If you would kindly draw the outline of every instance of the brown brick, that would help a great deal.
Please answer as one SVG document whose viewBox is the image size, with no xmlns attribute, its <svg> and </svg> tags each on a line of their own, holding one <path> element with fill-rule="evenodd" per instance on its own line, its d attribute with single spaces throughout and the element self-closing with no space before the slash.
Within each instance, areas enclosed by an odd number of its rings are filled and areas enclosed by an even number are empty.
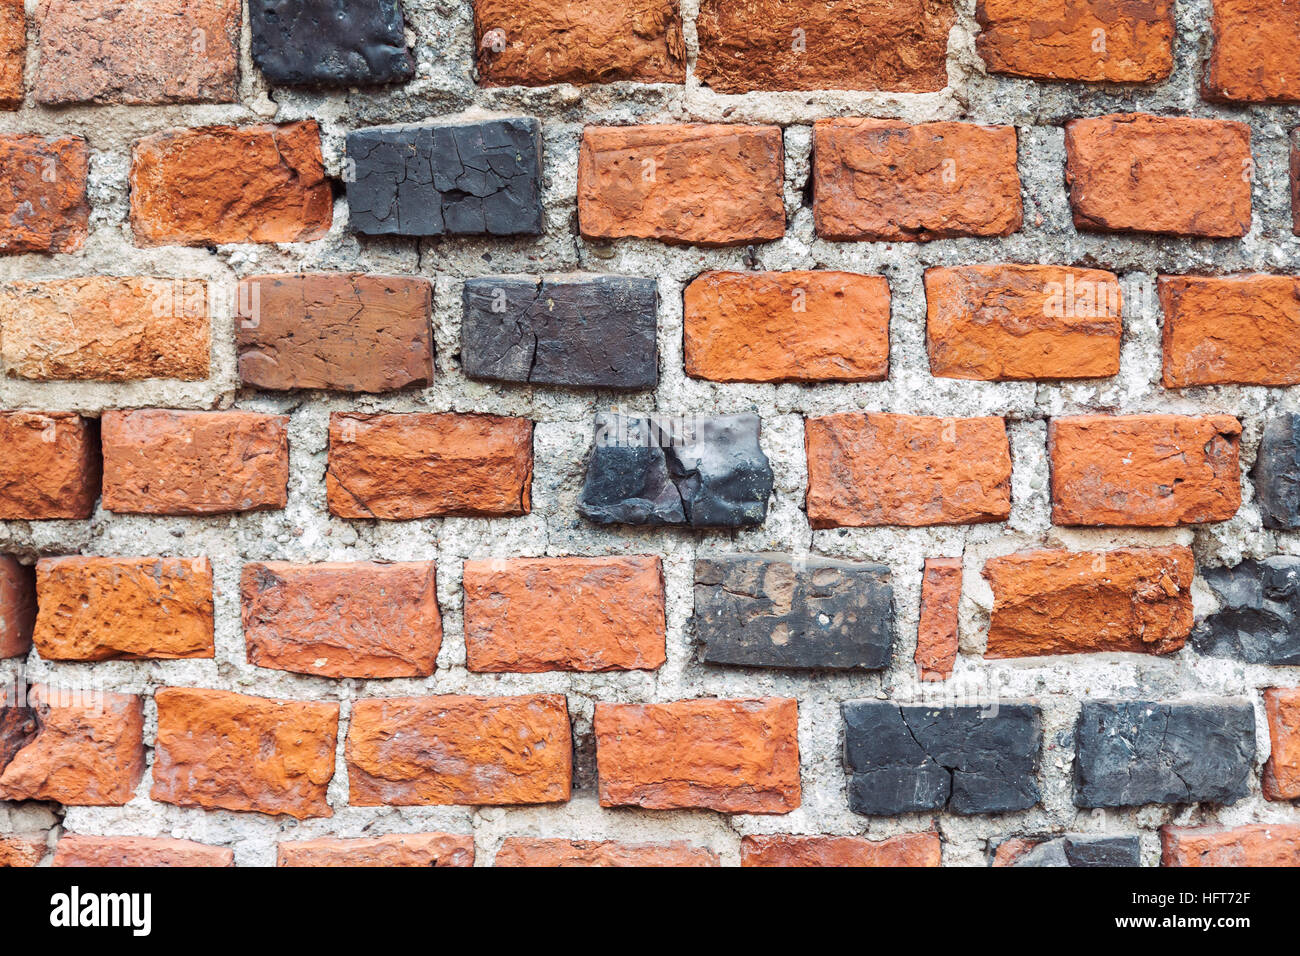
<svg viewBox="0 0 1300 956">
<path fill-rule="evenodd" d="M 597 841 L 511 837 L 504 840 L 493 864 L 499 867 L 720 867 L 718 856 L 707 848 L 694 846 L 681 841 L 665 843 L 623 843 L 612 841 Z"/>
<path fill-rule="evenodd" d="M 532 422 L 526 419 L 470 414 L 363 414 L 331 413 L 327 495 L 330 512 L 338 517 L 401 520 L 441 516 L 517 516 L 529 513 L 532 472 Z"/>
<path fill-rule="evenodd" d="M 1004 421 L 999 418 L 936 418 L 874 413 L 845 413 L 808 419 L 804 427 L 809 479 L 806 509 L 813 528 L 895 525 L 910 526 L 1004 521 L 1010 513 L 1011 457 Z"/>
<path fill-rule="evenodd" d="M 1163 849 L 1161 865 L 1168 867 L 1210 866 L 1215 867 L 1300 867 L 1300 824 L 1254 824 L 1229 829 L 1209 827 L 1161 827 L 1161 836 Z"/>
<path fill-rule="evenodd" d="M 474 0 L 477 65 L 481 84 L 489 86 L 606 83 L 620 81 L 655 83 L 682 83 L 685 79 L 686 54 L 676 0 L 531 0 L 527 4 L 506 0 Z"/>
<path fill-rule="evenodd" d="M 0 869 L 9 868 L 30 868 L 38 866 L 47 854 L 48 848 L 45 835 L 40 833 L 26 835 L 0 835 Z"/>
<path fill-rule="evenodd" d="M 19 563 L 15 558 L 0 555 L 0 659 L 26 656 L 32 645 L 32 634 L 37 612 L 34 570 Z"/>
<path fill-rule="evenodd" d="M 634 556 L 599 558 L 574 557 L 476 561 L 464 562 L 466 661 L 470 671 L 507 672 L 537 672 L 557 670 L 598 671 L 659 668 L 665 661 L 666 626 L 664 585 L 660 558 Z"/>
<path fill-rule="evenodd" d="M 578 166 L 578 211 L 581 234 L 590 240 L 632 237 L 703 246 L 723 246 L 766 242 L 781 238 L 785 232 L 783 148 L 781 128 L 773 126 L 673 124 L 625 127 L 588 127 L 584 130 Z"/>
<path fill-rule="evenodd" d="M 1271 756 L 1264 768 L 1263 791 L 1268 800 L 1285 801 L 1300 799 L 1300 689 L 1273 688 L 1264 691 L 1263 696 L 1268 721 L 1271 744 Z"/>
<path fill-rule="evenodd" d="M 179 280 L 132 277 L 89 276 L 75 279 L 11 283 L 0 287 L 0 354 L 9 375 L 37 381 L 80 380 L 120 382 L 156 378 L 196 381 L 208 378 L 210 358 L 210 320 L 204 283 L 183 283 L 188 293 L 179 297 L 172 294 Z"/>
<path fill-rule="evenodd" d="M 1163 312 L 1163 384 L 1168 388 L 1224 384 L 1266 385 L 1281 386 L 1300 384 L 1300 281 L 1297 277 L 1256 275 L 1218 278 L 1183 276 L 1160 276 L 1157 288 Z"/>
<path fill-rule="evenodd" d="M 263 667 L 335 678 L 382 678 L 427 676 L 433 673 L 442 638 L 434 562 L 289 564 L 284 562 L 246 563 L 241 577 L 242 619 L 249 663 Z"/>
<path fill-rule="evenodd" d="M 652 809 L 704 808 L 731 813 L 782 814 L 800 806 L 800 787 L 797 700 L 770 698 L 746 700 L 689 700 L 657 704 L 596 704 L 594 722 L 596 739 L 600 805 L 607 807 L 629 805 Z"/>
<path fill-rule="evenodd" d="M 569 800 L 572 772 L 572 745 L 566 698 L 559 694 L 496 698 L 453 696 L 359 700 L 354 704 L 346 749 L 352 806 L 469 805 L 508 805 L 562 802 Z"/>
<path fill-rule="evenodd" d="M 103 508 L 120 514 L 201 515 L 285 508 L 289 468 L 287 430 L 288 417 L 246 412 L 197 412 L 144 409 L 127 411 L 107 410 L 101 419 L 104 460 Z"/>
<path fill-rule="evenodd" d="M 473 836 L 438 833 L 417 833 L 413 834 L 392 834 L 369 838 L 338 839 L 334 838 L 279 842 L 277 852 L 277 867 L 469 867 L 473 865 L 475 852 Z"/>
<path fill-rule="evenodd" d="M 1192 583 L 1196 565 L 1190 548 L 1178 547 L 1130 548 L 1104 552 L 1076 552 L 1040 550 L 991 559 L 982 571 L 993 592 L 994 604 L 990 619 L 986 658 L 1014 658 L 1044 655 L 1105 652 L 1169 654 L 1182 648 L 1193 626 Z"/>
<path fill-rule="evenodd" d="M 52 863 L 53 867 L 233 867 L 234 856 L 232 849 L 207 845 L 182 839 L 108 836 L 85 836 L 67 833 L 58 841 Z"/>
<path fill-rule="evenodd" d="M 1069 121 L 1066 127 L 1067 177 L 1075 227 L 1082 230 L 1184 235 L 1227 238 L 1244 236 L 1252 224 L 1251 183 L 1254 173 L 1249 127 L 1244 123 L 1181 117 L 1160 117 L 1141 114 L 1122 114 Z"/>
<path fill-rule="evenodd" d="M 46 0 L 40 15 L 40 53 L 34 95 L 43 104 L 90 103 L 151 104 L 236 101 L 238 90 L 238 54 L 241 14 L 240 3 L 208 0 Z"/>
<path fill-rule="evenodd" d="M 87 193 L 89 152 L 86 141 L 80 137 L 45 138 L 39 135 L 11 134 L 0 136 L 0 254 L 39 253 L 72 253 L 81 249 L 88 234 L 89 208 Z"/>
<path fill-rule="evenodd" d="M 23 0 L 0 0 L 0 110 L 16 110 L 21 106 L 24 94 L 24 73 L 26 54 L 26 21 Z"/>
<path fill-rule="evenodd" d="M 1049 427 L 1053 524 L 1066 525 L 1167 527 L 1229 520 L 1242 504 L 1238 458 L 1241 424 L 1231 416 L 1188 417 L 1172 415 L 1086 415 L 1053 419 Z"/>
<path fill-rule="evenodd" d="M 135 145 L 131 171 L 130 218 L 137 246 L 249 243 L 303 242 L 323 238 L 332 223 L 333 194 L 324 170 L 318 126 L 314 120 L 277 126 L 264 124 L 245 127 L 217 126 L 166 131 L 141 140 Z"/>
<path fill-rule="evenodd" d="M 931 268 L 924 273 L 927 304 L 927 337 L 931 374 L 937 377 L 994 381 L 1111 377 L 1119 373 L 1122 326 L 1121 292 L 1117 276 L 1109 272 L 1064 267 L 1009 264 Z"/>
<path fill-rule="evenodd" d="M 186 807 L 283 814 L 300 819 L 333 815 L 325 794 L 334 773 L 339 710 L 337 703 L 275 700 L 216 690 L 162 687 L 156 694 L 158 725 L 151 799 Z"/>
<path fill-rule="evenodd" d="M 829 240 L 920 241 L 966 236 L 1007 236 L 1019 230 L 1023 220 L 1017 160 L 1017 136 L 1015 128 L 947 122 L 913 125 L 893 120 L 851 118 L 817 120 L 813 135 L 814 216 L 817 235 Z"/>
<path fill-rule="evenodd" d="M 1152 82 L 1167 78 L 1173 69 L 1174 0 L 1142 0 L 1138 3 L 1103 0 L 978 0 L 975 13 L 981 30 L 976 39 L 977 50 L 991 72 L 1039 79 L 1129 83 Z"/>
<path fill-rule="evenodd" d="M 941 865 L 941 842 L 938 832 L 907 833 L 883 841 L 854 836 L 796 836 L 792 835 L 744 836 L 741 842 L 741 867 L 937 867 Z"/>
<path fill-rule="evenodd" d="M 1288 0 L 1214 0 L 1212 17 L 1213 43 L 1202 93 L 1209 100 L 1226 102 L 1293 103 L 1300 101 L 1300 8 Z"/>
<path fill-rule="evenodd" d="M 37 565 L 37 590 L 40 608 L 33 639 L 40 655 L 47 660 L 82 661 L 195 658 L 215 657 L 212 567 L 207 558 L 121 558 L 72 556 L 41 559 Z"/>
<path fill-rule="evenodd" d="M 959 648 L 959 608 L 963 584 L 963 565 L 962 558 L 927 558 L 924 567 L 917 645 L 914 660 L 920 680 L 945 680 L 951 676 Z"/>
<path fill-rule="evenodd" d="M 696 279 L 685 289 L 684 342 L 686 372 L 693 377 L 725 382 L 844 381 L 882 381 L 889 376 L 890 289 L 886 278 L 831 271 L 796 271 L 792 272 L 707 272 Z"/>
<path fill-rule="evenodd" d="M 6 450 L 0 457 L 0 520 L 86 519 L 90 517 L 100 494 L 101 466 L 98 423 L 70 413 L 13 411 L 0 413 L 0 447 Z"/>
<path fill-rule="evenodd" d="M 434 379 L 431 315 L 432 287 L 426 279 L 345 273 L 272 275 L 246 279 L 241 285 L 235 326 L 240 380 L 246 385 L 270 390 L 325 389 L 353 392 L 385 392 L 413 385 L 429 385 Z"/>
<path fill-rule="evenodd" d="M 910 0 L 904 3 L 869 0 L 824 0 L 816 3 L 781 0 L 702 0 L 697 24 L 700 52 L 695 74 L 717 93 L 741 93 L 757 90 L 807 90 L 836 89 L 922 92 L 939 91 L 947 86 L 947 47 L 954 16 L 952 0 Z"/>
</svg>

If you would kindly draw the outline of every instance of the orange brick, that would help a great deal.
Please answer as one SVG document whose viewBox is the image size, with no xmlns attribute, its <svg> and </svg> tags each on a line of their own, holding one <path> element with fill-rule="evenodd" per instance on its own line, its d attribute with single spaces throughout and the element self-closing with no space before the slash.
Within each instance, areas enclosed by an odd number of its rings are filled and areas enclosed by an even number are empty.
<svg viewBox="0 0 1300 956">
<path fill-rule="evenodd" d="M 714 867 L 721 865 L 717 855 L 710 850 L 682 842 L 634 844 L 609 841 L 592 841 L 557 839 L 535 839 L 512 837 L 504 840 L 494 862 L 497 867 Z"/>
<path fill-rule="evenodd" d="M 6 450 L 0 458 L 0 520 L 86 519 L 91 516 L 100 493 L 101 467 L 98 424 L 69 412 L 0 412 L 0 447 Z"/>
<path fill-rule="evenodd" d="M 941 841 L 937 831 L 901 835 L 883 840 L 851 836 L 796 836 L 792 835 L 744 836 L 741 842 L 741 867 L 937 867 L 941 865 Z"/>
<path fill-rule="evenodd" d="M 24 73 L 26 54 L 26 25 L 24 0 L 0 0 L 0 110 L 16 110 L 21 106 L 24 93 Z"/>
<path fill-rule="evenodd" d="M 278 843 L 277 867 L 471 867 L 474 861 L 474 837 L 439 833 L 418 833 L 414 834 L 393 834 L 370 838 L 340 839 L 330 838 Z"/>
<path fill-rule="evenodd" d="M 38 866 L 47 854 L 48 848 L 45 835 L 40 832 L 29 835 L 0 835 L 0 869 L 11 868 L 30 868 Z"/>
<path fill-rule="evenodd" d="M 0 135 L 0 255 L 24 253 L 72 253 L 81 249 L 88 235 L 89 207 L 87 196 L 89 153 L 86 141 L 80 137 L 47 138 L 37 135 Z"/>
<path fill-rule="evenodd" d="M 1202 93 L 1208 100 L 1225 102 L 1290 103 L 1300 102 L 1300 9 L 1293 0 L 1214 0 L 1212 17 L 1213 43 Z"/>
<path fill-rule="evenodd" d="M 1272 747 L 1270 759 L 1264 767 L 1263 790 L 1267 800 L 1286 801 L 1300 799 L 1300 689 L 1273 688 L 1264 691 L 1263 695 Z"/>
<path fill-rule="evenodd" d="M 962 592 L 963 563 L 961 558 L 934 558 L 925 560 L 917 644 L 914 659 L 920 680 L 946 680 L 952 673 L 959 647 L 959 606 Z"/>
<path fill-rule="evenodd" d="M 37 611 L 34 569 L 21 564 L 14 558 L 0 555 L 0 660 L 9 658 L 25 656 L 32 646 L 32 637 Z"/>
<path fill-rule="evenodd" d="M 1160 829 L 1163 849 L 1161 865 L 1168 867 L 1208 866 L 1217 867 L 1300 867 L 1300 825 L 1280 824 L 1255 824 L 1228 829 L 1165 826 Z"/>
<path fill-rule="evenodd" d="M 58 842 L 52 863 L 53 867 L 187 867 L 232 867 L 235 863 L 232 849 L 207 845 L 182 839 L 165 838 L 85 836 L 67 833 Z"/>
</svg>

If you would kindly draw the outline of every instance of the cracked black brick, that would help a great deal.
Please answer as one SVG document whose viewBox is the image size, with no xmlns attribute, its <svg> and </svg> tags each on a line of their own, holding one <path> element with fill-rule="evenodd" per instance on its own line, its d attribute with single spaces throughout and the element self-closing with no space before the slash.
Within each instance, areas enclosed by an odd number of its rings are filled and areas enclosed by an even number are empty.
<svg viewBox="0 0 1300 956">
<path fill-rule="evenodd" d="M 408 80 L 415 74 L 415 61 L 406 46 L 404 17 L 401 0 L 249 0 L 249 12 L 253 60 L 271 84 L 338 87 L 391 84 Z"/>
<path fill-rule="evenodd" d="M 464 285 L 461 354 L 462 368 L 469 378 L 534 384 L 638 390 L 653 389 L 658 381 L 656 335 L 657 285 L 653 279 L 616 276 L 560 276 L 544 278 L 499 277 L 468 280 Z"/>
<path fill-rule="evenodd" d="M 1068 867 L 1079 868 L 1136 867 L 1141 865 L 1140 850 L 1140 840 L 1137 835 L 1113 837 L 1068 834 L 1060 837 L 1046 839 L 1014 860 L 1011 867 Z"/>
<path fill-rule="evenodd" d="M 894 620 L 893 595 L 889 567 L 811 557 L 796 560 L 786 555 L 724 555 L 695 561 L 694 620 L 696 635 L 704 646 L 704 662 L 716 664 L 792 668 L 881 669 L 890 663 Z"/>
<path fill-rule="evenodd" d="M 1038 707 L 1027 703 L 1004 703 L 995 707 L 965 706 L 938 708 L 871 700 L 846 702 L 841 706 L 845 725 L 844 758 L 849 775 L 849 806 L 853 812 L 870 815 L 888 815 L 946 809 L 961 815 L 1025 810 L 1037 804 L 1040 796 L 1036 777 L 1041 745 L 1041 719 Z"/>
<path fill-rule="evenodd" d="M 604 412 L 596 416 L 595 441 L 578 507 L 581 516 L 600 524 L 659 525 L 687 525 L 697 528 L 754 526 L 764 522 L 773 485 L 773 471 L 759 444 L 760 420 L 753 413 L 713 417 L 663 417 L 639 418 Z"/>
<path fill-rule="evenodd" d="M 1198 623 L 1191 637 L 1193 647 L 1207 656 L 1231 658 L 1254 664 L 1283 665 L 1300 665 L 1300 556 L 1275 556 L 1262 561 L 1246 560 L 1234 567 L 1204 568 L 1200 574 L 1219 602 L 1221 608 Z"/>
<path fill-rule="evenodd" d="M 1264 527 L 1287 530 L 1300 528 L 1300 415 L 1282 415 L 1271 419 L 1266 423 L 1253 472 L 1257 500 L 1261 513 Z"/>
<path fill-rule="evenodd" d="M 464 124 L 377 127 L 349 132 L 347 139 L 347 194 L 352 232 L 370 235 L 435 236 L 450 235 L 538 235 L 543 231 L 540 189 L 541 128 L 534 118 L 512 118 Z"/>
<path fill-rule="evenodd" d="M 1221 700 L 1193 703 L 1101 700 L 1084 702 L 1075 730 L 1076 756 L 1074 768 L 1075 804 L 1081 807 L 1118 807 L 1150 804 L 1231 803 L 1247 795 L 1256 748 L 1253 704 L 1244 700 Z"/>
</svg>

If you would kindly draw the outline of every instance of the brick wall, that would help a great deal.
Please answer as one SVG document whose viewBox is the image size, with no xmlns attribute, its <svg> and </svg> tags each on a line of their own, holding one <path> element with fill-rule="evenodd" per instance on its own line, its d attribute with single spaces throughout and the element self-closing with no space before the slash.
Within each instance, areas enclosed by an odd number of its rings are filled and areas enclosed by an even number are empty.
<svg viewBox="0 0 1300 956">
<path fill-rule="evenodd" d="M 1024 865 L 1300 863 L 1300 401 L 1300 199 L 1300 8 L 1271 0 L 795 2 L 754 0 L 362 0 L 347 23 L 320 18 L 316 0 L 0 1 L 0 590 L 0 864 L 423 865 Z"/>
</svg>

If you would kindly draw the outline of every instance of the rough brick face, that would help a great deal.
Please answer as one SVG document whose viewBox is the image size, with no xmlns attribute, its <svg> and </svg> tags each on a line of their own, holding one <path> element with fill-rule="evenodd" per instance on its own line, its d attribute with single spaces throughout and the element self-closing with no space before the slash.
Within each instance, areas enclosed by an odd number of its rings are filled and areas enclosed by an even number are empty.
<svg viewBox="0 0 1300 956">
<path fill-rule="evenodd" d="M 34 571 L 11 557 L 0 555 L 0 660 L 23 656 L 30 650 L 37 609 Z"/>
<path fill-rule="evenodd" d="M 1200 575 L 1217 603 L 1217 610 L 1203 617 L 1197 624 L 1191 640 L 1199 653 L 1212 657 L 1229 658 L 1248 663 L 1286 666 L 1300 664 L 1300 587 L 1300 556 L 1276 555 L 1261 561 L 1245 560 L 1233 566 L 1200 568 Z"/>
<path fill-rule="evenodd" d="M 578 165 L 578 215 L 581 234 L 589 239 L 640 238 L 703 246 L 722 246 L 765 242 L 781 238 L 786 230 L 783 200 L 783 146 L 781 129 L 769 126 L 673 124 L 629 127 L 589 127 L 584 129 Z"/>
<path fill-rule="evenodd" d="M 1214 867 L 1300 867 L 1300 826 L 1292 824 L 1254 824 L 1229 829 L 1210 827 L 1180 827 L 1166 826 L 1161 828 L 1162 852 L 1161 866 L 1169 867 L 1209 866 Z"/>
<path fill-rule="evenodd" d="M 686 373 L 694 377 L 724 382 L 849 381 L 881 381 L 889 375 L 890 292 L 887 278 L 829 271 L 799 271 L 780 273 L 707 272 L 696 279 L 685 289 L 684 344 Z"/>
<path fill-rule="evenodd" d="M 1217 415 L 1198 417 L 1167 415 L 1094 416 L 1054 418 L 1049 427 L 1053 523 L 1060 525 L 1164 527 L 1229 520 L 1242 504 L 1238 458 L 1241 423 L 1231 416 Z"/>
<path fill-rule="evenodd" d="M 464 562 L 466 666 L 472 671 L 505 672 L 538 672 L 555 670 L 598 671 L 634 669 L 653 670 L 664 664 L 666 631 L 663 574 L 659 557 L 631 557 L 599 558 L 568 557 Z"/>
<path fill-rule="evenodd" d="M 1007 236 L 1021 229 L 1022 207 L 1017 161 L 1017 136 L 1015 128 L 944 122 L 912 126 L 902 121 L 852 118 L 817 120 L 813 135 L 814 218 L 817 235 L 824 239 L 916 242 L 964 236 Z"/>
<path fill-rule="evenodd" d="M 1272 748 L 1270 758 L 1264 769 L 1263 792 L 1269 800 L 1282 801 L 1300 799 L 1300 689 L 1271 688 L 1265 691 L 1263 695 Z"/>
<path fill-rule="evenodd" d="M 941 840 L 937 832 L 902 834 L 882 841 L 855 836 L 744 836 L 741 841 L 741 867 L 938 867 L 941 862 Z"/>
<path fill-rule="evenodd" d="M 38 866 L 47 854 L 48 848 L 44 834 L 34 834 L 30 835 L 14 835 L 0 836 L 0 869 L 9 868 L 30 868 Z"/>
<path fill-rule="evenodd" d="M 433 562 L 292 564 L 283 562 L 245 564 L 241 578 L 242 620 L 249 662 L 263 667 L 335 678 L 382 678 L 427 676 L 433 673 L 442 638 L 441 620 L 436 598 L 435 568 Z"/>
<path fill-rule="evenodd" d="M 782 814 L 796 809 L 800 803 L 798 712 L 796 700 L 771 698 L 748 700 L 691 700 L 660 704 L 596 704 L 594 721 L 601 806 L 636 806 L 651 809 L 705 808 L 730 813 Z"/>
<path fill-rule="evenodd" d="M 932 558 L 925 561 L 923 575 L 917 643 L 914 660 L 920 680 L 945 680 L 952 675 L 959 647 L 959 608 L 963 584 L 963 563 L 961 558 Z"/>
<path fill-rule="evenodd" d="M 87 237 L 90 208 L 87 199 L 89 152 L 86 140 L 79 137 L 46 138 L 38 135 L 0 135 L 0 255 L 24 253 L 72 254 L 81 249 Z"/>
<path fill-rule="evenodd" d="M 660 844 L 633 844 L 610 841 L 591 841 L 556 839 L 512 838 L 504 840 L 494 860 L 494 866 L 504 867 L 715 867 L 720 865 L 717 855 L 708 849 L 679 842 Z"/>
<path fill-rule="evenodd" d="M 153 800 L 181 806 L 281 814 L 299 819 L 332 815 L 325 793 L 334 772 L 339 710 L 337 703 L 274 700 L 215 690 L 164 687 L 155 694 L 158 716 L 151 795 Z"/>
<path fill-rule="evenodd" d="M 1004 421 L 998 418 L 935 418 L 873 413 L 844 413 L 806 420 L 805 432 L 809 479 L 806 507 L 813 528 L 880 526 L 885 525 L 920 526 L 1004 521 L 1010 510 L 1011 459 Z"/>
<path fill-rule="evenodd" d="M 70 413 L 13 411 L 0 413 L 0 445 L 6 452 L 0 459 L 0 520 L 86 519 L 91 516 L 100 493 L 101 463 L 97 423 Z"/>
<path fill-rule="evenodd" d="M 1075 226 L 1082 231 L 1131 232 L 1210 237 L 1241 237 L 1249 231 L 1252 219 L 1251 184 L 1254 175 L 1250 129 L 1243 123 L 1207 119 L 1123 114 L 1070 121 L 1066 126 L 1066 175 Z"/>
<path fill-rule="evenodd" d="M 335 0 L 249 0 L 252 59 L 270 83 L 300 86 L 344 87 L 403 82 L 413 77 L 416 65 L 406 47 L 406 27 L 401 0 L 350 0 L 342 5 Z"/>
<path fill-rule="evenodd" d="M 1213 43 L 1203 89 L 1205 98 L 1216 101 L 1263 103 L 1300 103 L 1300 7 L 1287 0 L 1214 0 L 1212 17 Z"/>
<path fill-rule="evenodd" d="M 474 837 L 437 833 L 417 833 L 413 834 L 393 834 L 370 838 L 340 839 L 328 838 L 278 843 L 277 867 L 468 867 L 474 864 Z"/>
<path fill-rule="evenodd" d="M 51 866 L 57 867 L 101 868 L 108 867 L 230 867 L 234 865 L 234 855 L 231 849 L 207 845 L 182 839 L 109 836 L 86 836 L 68 833 L 59 839 Z"/>
<path fill-rule="evenodd" d="M 24 92 L 24 70 L 26 54 L 26 21 L 23 0 L 0 0 L 0 110 L 14 110 L 20 108 Z"/>
<path fill-rule="evenodd" d="M 104 459 L 104 509 L 122 514 L 201 515 L 284 508 L 287 502 L 288 464 L 287 417 L 247 412 L 192 412 L 145 409 L 130 411 L 106 411 L 101 422 Z"/>
</svg>

